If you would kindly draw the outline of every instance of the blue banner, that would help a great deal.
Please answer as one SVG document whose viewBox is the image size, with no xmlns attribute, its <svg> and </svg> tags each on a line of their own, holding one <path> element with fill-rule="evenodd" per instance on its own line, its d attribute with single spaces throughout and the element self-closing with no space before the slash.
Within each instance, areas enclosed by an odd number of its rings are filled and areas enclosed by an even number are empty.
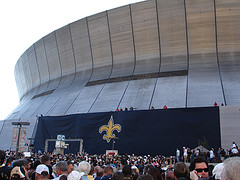
<svg viewBox="0 0 240 180">
<path fill-rule="evenodd" d="M 44 151 L 45 141 L 46 139 L 57 138 L 57 135 L 65 135 L 66 140 L 69 139 L 79 138 L 83 139 L 83 150 L 89 154 L 104 154 L 106 150 L 112 149 L 113 141 L 113 137 L 115 140 L 114 149 L 119 150 L 119 154 L 126 154 L 124 153 L 142 155 L 175 155 L 176 148 L 180 148 L 185 147 L 194 148 L 204 141 L 212 148 L 216 149 L 221 147 L 219 108 L 217 107 L 204 107 L 202 108 L 185 108 L 153 110 L 138 110 L 130 111 L 108 112 L 99 113 L 77 114 L 62 116 L 44 116 L 39 118 L 36 136 L 35 138 L 34 149 L 37 153 L 38 150 Z M 68 149 L 66 149 L 66 153 L 70 152 L 75 153 L 79 151 L 79 142 L 66 142 L 70 144 Z M 48 152 L 52 152 L 55 147 L 55 142 L 49 144 Z"/>
</svg>

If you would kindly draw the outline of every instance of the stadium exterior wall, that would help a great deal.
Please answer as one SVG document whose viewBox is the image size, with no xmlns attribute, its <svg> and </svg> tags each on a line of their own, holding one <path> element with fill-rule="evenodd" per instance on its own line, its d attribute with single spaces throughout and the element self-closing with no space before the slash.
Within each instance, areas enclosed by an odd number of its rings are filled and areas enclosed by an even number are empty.
<svg viewBox="0 0 240 180">
<path fill-rule="evenodd" d="M 20 99 L 20 104 L 6 119 L 10 121 L 15 119 L 30 120 L 34 122 L 39 114 L 48 115 L 63 115 L 67 114 L 112 111 L 118 108 L 132 106 L 138 110 L 149 109 L 152 105 L 156 108 L 162 108 L 165 104 L 170 108 L 197 107 L 212 106 L 215 102 L 229 106 L 240 105 L 240 85 L 239 81 L 240 71 L 240 0 L 204 0 L 200 1 L 184 0 L 150 0 L 102 12 L 71 23 L 43 37 L 26 50 L 19 59 L 15 67 L 15 77 Z"/>
</svg>

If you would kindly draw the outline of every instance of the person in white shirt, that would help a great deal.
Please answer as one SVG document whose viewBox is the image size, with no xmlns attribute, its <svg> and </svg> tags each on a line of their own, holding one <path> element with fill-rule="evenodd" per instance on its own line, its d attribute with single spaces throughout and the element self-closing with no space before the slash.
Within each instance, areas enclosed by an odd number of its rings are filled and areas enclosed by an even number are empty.
<svg viewBox="0 0 240 180">
<path fill-rule="evenodd" d="M 214 161 L 214 157 L 215 157 L 214 153 L 214 149 L 213 148 L 209 151 L 210 155 L 210 163 L 213 163 Z"/>
<path fill-rule="evenodd" d="M 200 152 L 198 148 L 195 152 L 195 156 L 198 157 L 200 154 Z"/>
<path fill-rule="evenodd" d="M 183 154 L 184 162 L 187 163 L 188 162 L 187 157 L 188 153 L 187 152 L 187 148 L 183 147 Z"/>
<path fill-rule="evenodd" d="M 237 145 L 234 141 L 231 147 L 232 148 L 236 148 L 237 146 Z"/>
<path fill-rule="evenodd" d="M 231 152 L 234 154 L 238 154 L 239 152 L 236 147 L 234 148 L 232 148 Z"/>
<path fill-rule="evenodd" d="M 180 150 L 178 148 L 176 151 L 176 161 L 179 162 L 180 160 Z"/>
</svg>

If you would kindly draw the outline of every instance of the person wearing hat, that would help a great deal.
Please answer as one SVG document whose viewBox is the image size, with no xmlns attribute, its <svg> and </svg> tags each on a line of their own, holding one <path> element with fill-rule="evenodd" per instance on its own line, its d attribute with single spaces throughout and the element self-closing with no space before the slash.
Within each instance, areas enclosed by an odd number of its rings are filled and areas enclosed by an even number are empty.
<svg viewBox="0 0 240 180">
<path fill-rule="evenodd" d="M 46 165 L 42 164 L 38 165 L 35 172 L 36 172 L 35 175 L 35 180 L 42 180 L 50 178 L 49 177 L 49 169 Z"/>
<path fill-rule="evenodd" d="M 42 155 L 41 158 L 41 164 L 43 164 L 47 166 L 49 170 L 49 179 L 54 179 L 53 175 L 52 174 L 53 171 L 51 166 L 50 165 L 51 161 L 50 163 L 50 156 L 48 155 Z"/>
<path fill-rule="evenodd" d="M 10 177 L 11 180 L 25 180 L 25 177 L 23 168 L 21 168 L 18 166 L 15 167 L 11 170 Z"/>
<path fill-rule="evenodd" d="M 74 170 L 72 171 L 71 171 L 67 177 L 67 180 L 80 180 L 81 178 L 84 174 L 83 172 L 79 172 Z"/>
<path fill-rule="evenodd" d="M 213 170 L 212 173 L 215 178 L 215 180 L 220 180 L 221 178 L 222 171 L 224 167 L 224 163 L 220 163 L 216 165 Z"/>
</svg>

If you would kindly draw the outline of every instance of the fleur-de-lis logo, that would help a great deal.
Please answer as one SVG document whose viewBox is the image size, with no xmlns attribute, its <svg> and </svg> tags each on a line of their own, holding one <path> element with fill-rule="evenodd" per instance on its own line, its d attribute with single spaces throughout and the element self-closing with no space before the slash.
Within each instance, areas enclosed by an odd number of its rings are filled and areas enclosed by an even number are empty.
<svg viewBox="0 0 240 180">
<path fill-rule="evenodd" d="M 107 141 L 109 143 L 111 139 L 114 139 L 115 138 L 115 134 L 113 134 L 113 131 L 116 130 L 118 131 L 118 134 L 121 130 L 121 126 L 120 124 L 116 124 L 114 125 L 113 117 L 111 115 L 110 121 L 109 119 L 108 125 L 102 125 L 99 129 L 99 133 L 103 133 L 101 132 L 106 131 L 106 133 L 107 134 L 103 135 L 103 139 Z"/>
</svg>

